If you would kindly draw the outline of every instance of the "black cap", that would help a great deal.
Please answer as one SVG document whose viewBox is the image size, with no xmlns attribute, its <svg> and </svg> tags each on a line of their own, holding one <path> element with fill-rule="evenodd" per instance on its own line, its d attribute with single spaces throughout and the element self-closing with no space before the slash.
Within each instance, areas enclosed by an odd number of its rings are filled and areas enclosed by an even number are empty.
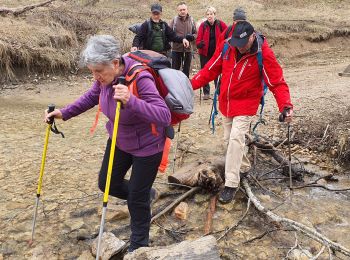
<svg viewBox="0 0 350 260">
<path fill-rule="evenodd" d="M 152 14 L 153 12 L 157 13 L 161 13 L 162 11 L 162 6 L 160 4 L 156 3 L 154 4 L 152 4 L 151 6 L 151 10 Z"/>
<path fill-rule="evenodd" d="M 254 29 L 252 25 L 248 22 L 246 21 L 240 21 L 236 23 L 230 42 L 231 45 L 235 47 L 241 47 L 245 46 L 248 42 L 250 36 L 254 33 Z"/>
</svg>

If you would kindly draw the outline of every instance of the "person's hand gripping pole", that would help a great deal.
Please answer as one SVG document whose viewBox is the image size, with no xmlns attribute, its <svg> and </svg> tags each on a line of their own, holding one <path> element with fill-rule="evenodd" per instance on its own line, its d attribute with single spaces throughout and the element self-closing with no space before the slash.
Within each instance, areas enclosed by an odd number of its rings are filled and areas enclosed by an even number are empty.
<svg viewBox="0 0 350 260">
<path fill-rule="evenodd" d="M 103 206 L 100 226 L 98 239 L 96 256 L 96 260 L 99 260 L 100 253 L 100 249 L 102 238 L 104 227 L 105 217 L 107 208 L 109 192 L 113 165 L 115 151 L 116 143 L 118 129 L 119 121 L 121 106 L 121 101 L 117 101 L 116 109 L 115 114 L 114 126 L 113 131 L 111 148 L 110 152 L 108 168 L 105 188 L 103 200 Z M 125 85 L 126 84 L 125 77 L 119 77 L 119 79 L 118 83 L 121 84 Z"/>
</svg>

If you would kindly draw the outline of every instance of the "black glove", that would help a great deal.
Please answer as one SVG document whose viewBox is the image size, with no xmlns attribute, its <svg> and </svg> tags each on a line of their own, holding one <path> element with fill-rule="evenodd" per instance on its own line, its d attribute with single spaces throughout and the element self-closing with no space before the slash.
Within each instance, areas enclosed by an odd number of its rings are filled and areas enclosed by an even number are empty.
<svg viewBox="0 0 350 260">
<path fill-rule="evenodd" d="M 190 41 L 190 42 L 195 40 L 195 39 L 194 35 L 190 34 L 187 34 L 185 38 L 186 38 L 186 40 Z"/>
<path fill-rule="evenodd" d="M 204 47 L 205 45 L 204 41 L 202 40 L 198 45 L 197 43 L 197 48 L 200 49 Z"/>
</svg>

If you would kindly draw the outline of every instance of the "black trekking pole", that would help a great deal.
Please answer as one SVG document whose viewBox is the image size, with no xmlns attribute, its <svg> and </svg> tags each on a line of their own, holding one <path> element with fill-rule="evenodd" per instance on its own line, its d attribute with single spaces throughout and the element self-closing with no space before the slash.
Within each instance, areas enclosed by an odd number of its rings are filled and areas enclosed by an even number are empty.
<svg viewBox="0 0 350 260">
<path fill-rule="evenodd" d="M 33 244 L 34 239 L 35 227 L 39 202 L 42 188 L 42 186 L 44 171 L 46 159 L 46 155 L 48 146 L 48 142 L 50 134 L 51 127 L 54 122 L 54 118 L 50 118 L 50 119 L 46 128 L 46 132 L 44 144 L 44 149 L 43 149 L 41 165 L 39 177 L 38 182 L 36 197 L 34 210 L 32 226 L 31 240 L 29 241 L 29 245 Z M 48 113 L 52 113 L 55 109 L 55 105 L 51 104 L 49 105 L 48 106 Z"/>
<path fill-rule="evenodd" d="M 290 189 L 292 189 L 292 178 L 291 161 L 291 151 L 290 134 L 290 122 L 287 122 L 287 132 L 288 150 L 288 154 L 289 152 L 288 159 L 289 173 L 290 185 Z M 284 122 L 287 115 L 287 114 L 291 108 L 287 107 L 288 108 L 284 108 L 283 112 L 280 114 L 279 119 L 280 122 Z"/>
</svg>

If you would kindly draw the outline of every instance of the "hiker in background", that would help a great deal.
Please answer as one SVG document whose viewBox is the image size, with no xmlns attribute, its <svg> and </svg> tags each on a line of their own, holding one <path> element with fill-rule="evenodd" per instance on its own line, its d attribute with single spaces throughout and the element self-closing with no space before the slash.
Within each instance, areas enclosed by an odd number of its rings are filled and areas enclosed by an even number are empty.
<svg viewBox="0 0 350 260">
<path fill-rule="evenodd" d="M 241 7 L 237 7 L 233 12 L 233 25 L 240 21 L 245 21 L 247 20 L 247 16 L 245 10 Z M 234 27 L 235 26 L 231 26 L 229 31 L 221 34 L 219 40 L 218 38 L 217 42 L 220 42 L 226 39 L 225 35 L 231 33 L 231 31 Z"/>
<path fill-rule="evenodd" d="M 179 70 L 182 68 L 183 73 L 189 77 L 190 68 L 192 59 L 193 51 L 192 49 L 195 42 L 196 33 L 197 33 L 195 24 L 194 20 L 188 13 L 188 8 L 185 2 L 180 2 L 177 6 L 178 15 L 173 18 L 169 25 L 178 36 L 184 37 L 191 42 L 189 46 L 182 45 L 174 42 L 172 45 L 172 68 Z"/>
<path fill-rule="evenodd" d="M 156 192 L 152 187 L 157 174 L 162 157 L 165 140 L 165 129 L 170 123 L 171 117 L 169 109 L 157 90 L 153 76 L 147 71 L 140 72 L 137 79 L 139 98 L 133 95 L 126 86 L 118 83 L 119 77 L 126 75 L 134 64 L 139 63 L 125 55 L 121 56 L 120 43 L 111 35 L 99 35 L 90 37 L 82 54 L 82 63 L 88 67 L 94 77 L 95 81 L 90 89 L 73 103 L 61 109 L 57 109 L 46 115 L 46 121 L 51 117 L 67 120 L 80 114 L 98 105 L 103 113 L 109 120 L 105 126 L 109 136 L 98 180 L 98 186 L 102 192 L 105 188 L 112 134 L 114 125 L 116 106 L 117 101 L 122 101 L 123 107 L 120 112 L 117 140 L 110 186 L 110 195 L 127 201 L 130 217 L 131 234 L 129 250 L 130 252 L 140 247 L 147 247 L 149 242 L 149 233 L 151 216 L 150 207 L 150 200 L 155 198 Z M 129 181 L 123 178 L 132 165 L 132 169 Z M 155 124 L 156 136 L 151 130 L 150 124 Z"/>
<path fill-rule="evenodd" d="M 263 80 L 273 94 L 277 102 L 280 113 L 289 107 L 289 111 L 286 114 L 286 121 L 291 122 L 293 111 L 288 86 L 284 79 L 282 69 L 269 46 L 265 37 L 255 31 L 252 25 L 246 21 L 240 21 L 228 27 L 227 32 L 229 32 L 226 38 L 219 42 L 215 53 L 210 61 L 193 77 L 192 82 L 193 89 L 201 88 L 222 74 L 219 95 L 219 109 L 224 117 L 224 141 L 228 143 L 226 155 L 225 170 L 225 186 L 219 195 L 219 202 L 224 203 L 231 202 L 239 188 L 240 180 L 240 172 L 247 173 L 250 168 L 250 163 L 245 151 L 245 135 L 248 133 L 250 124 L 258 109 L 263 93 Z M 261 66 L 260 67 L 258 59 L 259 51 L 262 56 Z"/>
<path fill-rule="evenodd" d="M 147 50 L 151 50 L 162 54 L 168 57 L 168 51 L 171 49 L 170 42 L 175 42 L 184 48 L 189 47 L 189 42 L 186 38 L 181 36 L 177 36 L 175 32 L 172 29 L 165 21 L 161 20 L 162 12 L 162 6 L 157 3 L 151 5 L 151 17 L 142 24 L 136 34 L 133 41 L 131 51 L 135 51 L 141 48 Z"/>
<path fill-rule="evenodd" d="M 207 19 L 200 24 L 198 31 L 196 42 L 196 46 L 197 46 L 200 59 L 201 68 L 203 68 L 206 63 L 210 60 L 214 53 L 216 49 L 216 39 L 218 39 L 223 31 L 226 30 L 227 26 L 223 21 L 216 19 L 216 9 L 210 5 L 206 10 Z M 210 86 L 208 83 L 203 89 L 204 94 L 203 99 L 207 101 L 210 97 Z M 216 88 L 217 84 L 217 78 L 214 81 Z"/>
</svg>

